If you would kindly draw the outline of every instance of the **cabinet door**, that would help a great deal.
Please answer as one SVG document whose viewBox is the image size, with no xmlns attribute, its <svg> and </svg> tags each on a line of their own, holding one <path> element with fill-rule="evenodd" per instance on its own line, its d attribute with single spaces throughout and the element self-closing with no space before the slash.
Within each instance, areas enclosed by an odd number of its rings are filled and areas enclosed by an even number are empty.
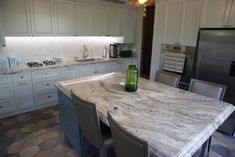
<svg viewBox="0 0 235 157">
<path fill-rule="evenodd" d="M 6 35 L 10 36 L 25 35 L 29 35 L 31 32 L 29 25 L 30 27 L 28 4 L 26 0 L 3 0 L 3 15 L 4 21 L 3 19 L 4 26 L 4 30 Z"/>
<path fill-rule="evenodd" d="M 171 0 L 166 2 L 166 12 L 165 23 L 165 27 L 164 31 L 163 40 L 162 42 L 165 44 L 174 44 L 178 43 L 179 39 L 178 40 L 179 34 L 180 21 L 181 15 L 181 1 L 179 0 Z"/>
<path fill-rule="evenodd" d="M 57 35 L 67 36 L 68 35 L 74 35 L 75 33 L 75 14 L 74 8 L 75 9 L 74 5 L 74 1 L 64 0 L 56 0 L 56 19 L 57 31 Z"/>
<path fill-rule="evenodd" d="M 77 74 L 76 69 L 72 67 L 67 67 L 69 68 L 65 68 L 61 69 L 61 80 L 67 80 L 76 79 L 77 78 Z"/>
<path fill-rule="evenodd" d="M 196 46 L 197 37 L 199 25 L 199 21 L 200 5 L 200 0 L 183 0 L 182 8 L 181 21 L 180 31 L 179 38 L 179 43 L 182 45 L 192 46 Z"/>
<path fill-rule="evenodd" d="M 200 26 L 203 27 L 223 27 L 221 26 L 226 25 L 225 18 L 226 11 L 227 7 L 228 0 L 203 0 L 202 3 L 202 11 L 201 22 Z"/>
<path fill-rule="evenodd" d="M 92 27 L 91 25 L 92 35 L 95 36 L 102 36 L 106 35 L 106 8 L 101 6 L 93 6 L 92 9 Z"/>
<path fill-rule="evenodd" d="M 132 8 L 127 8 L 125 9 L 124 20 L 124 42 L 127 43 L 135 43 L 136 31 L 137 14 L 136 9 Z"/>
<path fill-rule="evenodd" d="M 113 8 L 108 8 L 107 11 L 107 35 L 114 36 L 122 36 L 122 14 L 121 9 Z"/>
<path fill-rule="evenodd" d="M 18 109 L 26 108 L 32 106 L 34 106 L 34 100 L 33 91 L 32 82 L 30 81 L 23 81 L 25 82 L 20 82 L 14 83 L 14 87 L 16 98 L 17 105 Z"/>
<path fill-rule="evenodd" d="M 76 31 L 77 35 L 82 36 L 90 35 L 91 33 L 91 6 L 90 4 L 80 3 L 76 3 Z"/>
<path fill-rule="evenodd" d="M 33 34 L 36 35 L 53 35 L 53 1 L 51 0 L 31 0 L 31 12 L 32 26 Z"/>
<path fill-rule="evenodd" d="M 233 0 L 232 3 L 230 14 L 228 24 L 230 27 L 235 27 L 235 0 Z"/>
</svg>

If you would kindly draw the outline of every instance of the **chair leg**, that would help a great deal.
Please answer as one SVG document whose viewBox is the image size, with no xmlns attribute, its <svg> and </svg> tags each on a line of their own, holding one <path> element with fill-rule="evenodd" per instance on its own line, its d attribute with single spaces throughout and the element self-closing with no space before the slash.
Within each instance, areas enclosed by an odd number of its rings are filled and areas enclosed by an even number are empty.
<svg viewBox="0 0 235 157">
<path fill-rule="evenodd" d="M 85 137 L 83 135 L 81 142 L 81 151 L 80 156 L 83 157 L 85 156 L 84 152 L 85 153 L 84 151 L 84 147 Z"/>
<path fill-rule="evenodd" d="M 200 157 L 209 157 L 210 148 L 211 144 L 211 137 L 202 145 L 201 154 L 200 152 Z"/>
<path fill-rule="evenodd" d="M 99 152 L 99 157 L 107 157 L 107 150 L 103 148 L 101 148 Z"/>
</svg>

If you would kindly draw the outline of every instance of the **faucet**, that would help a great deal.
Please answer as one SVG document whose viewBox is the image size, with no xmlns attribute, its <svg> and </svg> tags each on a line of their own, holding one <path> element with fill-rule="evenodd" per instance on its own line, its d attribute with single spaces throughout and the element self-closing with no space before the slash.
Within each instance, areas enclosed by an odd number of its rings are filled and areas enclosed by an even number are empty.
<svg viewBox="0 0 235 157">
<path fill-rule="evenodd" d="M 87 58 L 89 55 L 89 53 L 86 45 L 84 43 L 83 48 L 83 54 L 82 55 L 83 59 Z"/>
</svg>

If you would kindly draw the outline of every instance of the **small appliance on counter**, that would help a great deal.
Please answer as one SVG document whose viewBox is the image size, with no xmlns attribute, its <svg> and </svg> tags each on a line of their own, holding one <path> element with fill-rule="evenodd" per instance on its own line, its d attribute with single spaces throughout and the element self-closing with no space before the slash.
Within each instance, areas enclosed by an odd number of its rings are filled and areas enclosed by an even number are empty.
<svg viewBox="0 0 235 157">
<path fill-rule="evenodd" d="M 7 58 L 0 58 L 0 68 L 8 68 L 9 66 L 9 62 Z"/>
<path fill-rule="evenodd" d="M 120 57 L 124 58 L 127 57 L 132 57 L 133 55 L 132 54 L 132 50 L 122 50 L 118 53 L 120 53 Z"/>
<path fill-rule="evenodd" d="M 110 58 L 117 58 L 117 50 L 118 52 L 117 48 L 118 48 L 117 44 L 111 44 L 109 45 L 110 49 L 110 53 L 109 54 Z"/>
</svg>

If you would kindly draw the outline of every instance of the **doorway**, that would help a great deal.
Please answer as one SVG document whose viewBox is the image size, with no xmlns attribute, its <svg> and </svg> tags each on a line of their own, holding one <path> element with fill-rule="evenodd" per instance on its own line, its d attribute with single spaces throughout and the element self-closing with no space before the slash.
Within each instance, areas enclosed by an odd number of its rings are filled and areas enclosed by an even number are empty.
<svg viewBox="0 0 235 157">
<path fill-rule="evenodd" d="M 155 6 L 153 5 L 154 6 L 149 6 L 145 7 L 145 11 L 143 19 L 143 23 L 142 38 L 142 42 L 141 57 L 140 74 L 140 76 L 144 78 L 149 79 L 150 75 L 151 62 L 152 50 L 153 35 L 154 27 L 154 20 L 155 10 Z"/>
</svg>

